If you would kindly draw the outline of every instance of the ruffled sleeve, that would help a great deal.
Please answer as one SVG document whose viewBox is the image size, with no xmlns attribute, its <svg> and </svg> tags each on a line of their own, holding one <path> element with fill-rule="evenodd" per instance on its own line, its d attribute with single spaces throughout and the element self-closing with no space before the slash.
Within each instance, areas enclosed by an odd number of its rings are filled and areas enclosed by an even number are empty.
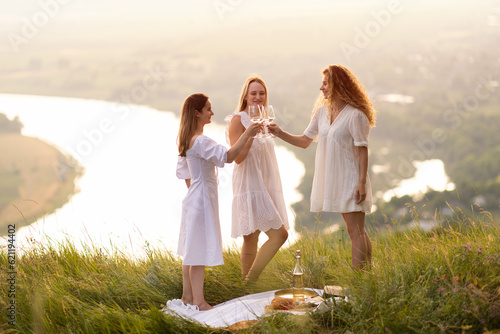
<svg viewBox="0 0 500 334">
<path fill-rule="evenodd" d="M 178 156 L 177 166 L 176 171 L 176 176 L 180 179 L 190 179 L 191 177 L 189 169 L 187 162 L 186 157 L 184 157 Z"/>
<path fill-rule="evenodd" d="M 365 114 L 361 110 L 355 109 L 355 114 L 351 117 L 349 125 L 349 130 L 354 140 L 354 146 L 368 146 L 368 137 L 370 128 L 368 119 Z"/>
<path fill-rule="evenodd" d="M 239 115 L 241 118 L 241 122 L 244 127 L 247 128 L 252 124 L 252 120 L 251 122 L 250 117 L 246 112 L 235 112 L 235 115 Z"/>
<path fill-rule="evenodd" d="M 229 144 L 230 144 L 229 133 L 229 128 L 232 118 L 235 115 L 233 114 L 232 114 L 225 117 L 224 120 L 226 122 L 225 133 L 226 142 Z"/>
<path fill-rule="evenodd" d="M 226 123 L 225 134 L 227 143 L 230 144 L 229 133 L 229 127 L 233 117 L 236 116 L 240 116 L 242 125 L 246 128 L 251 124 L 252 124 L 248 115 L 246 112 L 240 112 L 236 111 L 229 115 L 224 118 L 224 119 Z"/>
<path fill-rule="evenodd" d="M 208 161 L 218 167 L 224 167 L 224 165 L 227 161 L 227 149 L 225 146 L 217 144 L 215 141 L 205 136 L 201 136 L 194 142 L 193 148 L 196 154 L 203 159 Z"/>
<path fill-rule="evenodd" d="M 318 109 L 315 113 L 306 129 L 303 134 L 305 135 L 309 138 L 315 140 L 313 141 L 317 141 L 319 129 L 319 115 L 322 109 Z"/>
</svg>

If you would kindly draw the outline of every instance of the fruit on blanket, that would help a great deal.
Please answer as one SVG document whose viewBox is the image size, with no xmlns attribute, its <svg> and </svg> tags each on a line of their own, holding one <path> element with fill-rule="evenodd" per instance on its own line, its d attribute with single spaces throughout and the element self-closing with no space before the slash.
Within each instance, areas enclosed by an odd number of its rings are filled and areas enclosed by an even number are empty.
<svg viewBox="0 0 500 334">
<path fill-rule="evenodd" d="M 271 305 L 270 305 L 272 309 L 277 310 L 287 310 L 291 309 L 295 306 L 295 302 L 294 300 L 290 298 L 277 297 L 272 300 Z"/>
</svg>

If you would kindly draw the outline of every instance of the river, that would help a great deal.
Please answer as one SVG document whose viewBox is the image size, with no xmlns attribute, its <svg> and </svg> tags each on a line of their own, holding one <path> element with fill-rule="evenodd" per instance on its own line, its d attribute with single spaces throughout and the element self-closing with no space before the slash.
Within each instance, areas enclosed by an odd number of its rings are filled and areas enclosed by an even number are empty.
<svg viewBox="0 0 500 334">
<path fill-rule="evenodd" d="M 176 178 L 175 171 L 178 153 L 176 143 L 179 120 L 173 112 L 160 111 L 146 106 L 122 104 L 103 101 L 71 98 L 0 94 L 0 111 L 12 120 L 16 115 L 24 125 L 23 134 L 42 139 L 78 160 L 85 170 L 84 174 L 77 182 L 78 191 L 63 207 L 31 224 L 16 231 L 17 249 L 25 249 L 34 244 L 50 244 L 55 246 L 69 240 L 79 249 L 90 246 L 108 253 L 118 252 L 134 258 L 143 258 L 149 249 L 176 251 L 181 212 L 181 202 L 187 191 L 184 181 Z M 290 208 L 291 204 L 301 199 L 302 195 L 295 190 L 305 172 L 304 165 L 288 149 L 277 146 L 276 150 L 291 229 L 287 245 L 293 243 L 298 237 L 294 230 L 294 215 Z M 230 238 L 232 189 L 231 184 L 233 164 L 226 164 L 225 168 L 219 169 L 219 201 L 222 236 L 225 247 L 240 247 L 243 238 L 234 239 Z M 205 127 L 205 134 L 218 142 L 227 146 L 224 125 L 210 124 Z M 260 242 L 266 241 L 266 237 L 262 236 Z"/>
</svg>

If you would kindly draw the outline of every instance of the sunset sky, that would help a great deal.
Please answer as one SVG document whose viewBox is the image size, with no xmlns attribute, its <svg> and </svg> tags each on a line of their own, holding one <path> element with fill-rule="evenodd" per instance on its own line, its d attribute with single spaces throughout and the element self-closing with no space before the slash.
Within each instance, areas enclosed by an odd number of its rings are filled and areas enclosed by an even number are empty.
<svg viewBox="0 0 500 334">
<path fill-rule="evenodd" d="M 423 39 L 427 33 L 435 33 L 447 26 L 448 18 L 465 17 L 454 22 L 463 22 L 463 29 L 480 22 L 496 25 L 500 19 L 500 4 L 494 0 L 486 0 L 479 3 L 469 0 L 454 1 L 372 0 L 349 1 L 345 0 L 288 1 L 282 0 L 196 0 L 192 1 L 130 0 L 46 0 L 2 1 L 0 15 L 0 51 L 11 51 L 17 38 L 28 38 L 29 44 L 21 50 L 29 53 L 31 48 L 42 47 L 82 46 L 86 43 L 119 44 L 123 46 L 172 43 L 194 37 L 203 43 L 205 48 L 216 48 L 221 52 L 239 52 L 234 48 L 258 45 L 262 48 L 273 47 L 275 53 L 312 52 L 314 48 L 334 47 L 338 50 L 339 43 L 353 43 L 357 33 L 372 29 L 372 38 L 378 40 L 389 40 L 395 35 L 416 33 Z"/>
<path fill-rule="evenodd" d="M 373 17 L 372 13 L 394 8 L 392 15 L 402 20 L 409 17 L 411 12 L 425 10 L 425 18 L 428 23 L 442 15 L 453 15 L 465 8 L 469 9 L 486 5 L 492 1 L 483 1 L 479 4 L 473 1 L 425 1 L 399 0 L 358 0 L 354 1 L 338 0 L 293 1 L 287 0 L 196 0 L 192 1 L 130 0 L 119 1 L 115 0 L 31 0 L 22 2 L 2 1 L 0 16 L 0 30 L 5 37 L 5 31 L 19 32 L 22 27 L 23 19 L 34 21 L 37 16 L 40 23 L 44 23 L 41 12 L 47 12 L 51 18 L 43 25 L 45 30 L 49 31 L 54 28 L 71 27 L 76 30 L 82 22 L 90 23 L 85 27 L 91 31 L 93 26 L 106 27 L 103 31 L 104 35 L 118 27 L 127 31 L 131 28 L 126 24 L 137 23 L 135 30 L 153 32 L 173 33 L 180 34 L 191 32 L 204 32 L 229 28 L 235 26 L 256 23 L 272 27 L 281 24 L 286 21 L 300 27 L 312 23 L 302 20 L 313 17 L 325 17 L 325 25 L 321 25 L 321 20 L 316 21 L 319 27 L 325 27 L 324 34 L 334 34 L 336 27 L 335 18 L 349 18 L 353 24 L 365 22 Z M 103 34 L 96 34 L 97 39 Z"/>
</svg>

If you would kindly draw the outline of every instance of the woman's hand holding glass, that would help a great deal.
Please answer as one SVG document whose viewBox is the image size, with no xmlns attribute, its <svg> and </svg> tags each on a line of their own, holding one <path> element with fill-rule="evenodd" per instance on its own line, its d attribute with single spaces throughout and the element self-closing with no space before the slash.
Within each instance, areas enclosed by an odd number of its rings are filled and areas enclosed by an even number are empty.
<svg viewBox="0 0 500 334">
<path fill-rule="evenodd" d="M 265 106 L 255 105 L 257 106 L 249 106 L 248 112 L 250 119 L 253 123 L 259 123 L 264 125 L 262 132 L 256 135 L 255 138 L 270 137 L 275 137 L 275 134 L 271 132 L 269 126 L 275 123 L 273 123 L 276 118 L 276 114 L 273 105 Z"/>
<path fill-rule="evenodd" d="M 262 124 L 263 122 L 263 118 L 262 111 L 260 106 L 249 106 L 249 108 L 248 112 L 251 122 L 256 123 Z M 260 132 L 258 134 L 253 137 L 258 138 L 262 137 L 262 135 Z"/>
<path fill-rule="evenodd" d="M 262 131 L 262 123 L 256 122 L 252 124 L 248 126 L 248 127 L 245 131 L 249 133 L 251 137 L 255 137 L 256 135 Z"/>
<path fill-rule="evenodd" d="M 266 128 L 268 132 L 269 132 L 272 137 L 279 137 L 279 135 L 282 131 L 281 127 L 277 124 L 273 122 L 270 122 L 267 126 Z"/>
<path fill-rule="evenodd" d="M 268 128 L 271 123 L 273 123 L 276 118 L 276 116 L 274 108 L 272 105 L 270 105 L 266 107 L 262 107 L 263 113 L 262 111 L 264 122 L 265 127 L 264 130 L 264 137 L 274 137 L 274 135 L 269 132 Z"/>
</svg>

